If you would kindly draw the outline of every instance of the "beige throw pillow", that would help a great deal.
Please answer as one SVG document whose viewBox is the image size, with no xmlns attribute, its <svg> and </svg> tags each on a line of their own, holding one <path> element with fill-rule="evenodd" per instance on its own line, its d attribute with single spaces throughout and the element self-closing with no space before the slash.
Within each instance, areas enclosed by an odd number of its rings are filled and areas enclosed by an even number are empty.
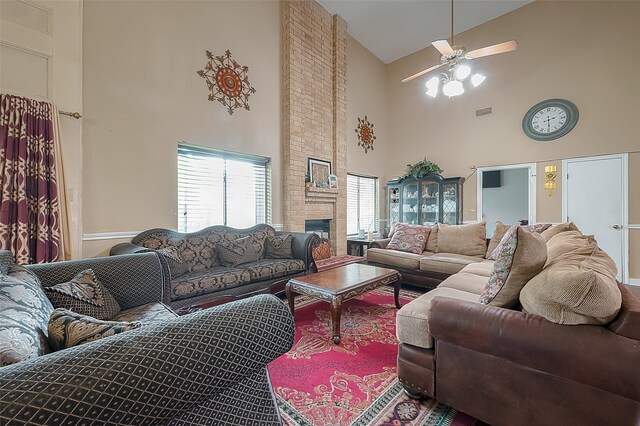
<svg viewBox="0 0 640 426">
<path fill-rule="evenodd" d="M 565 244 L 562 254 L 556 254 L 556 258 L 549 261 L 543 270 L 526 284 L 520 295 L 520 301 L 526 311 L 545 317 L 549 321 L 561 324 L 606 324 L 615 318 L 621 307 L 621 294 L 616 281 L 617 268 L 614 261 L 598 247 L 592 236 L 587 236 L 574 232 Z M 573 250 L 565 250 L 570 243 L 574 246 Z"/>
<path fill-rule="evenodd" d="M 547 243 L 553 236 L 563 232 L 570 231 L 578 231 L 577 226 L 572 222 L 568 222 L 566 223 L 562 223 L 551 227 L 542 232 L 541 235 Z"/>
<path fill-rule="evenodd" d="M 521 290 L 529 280 L 541 271 L 545 264 L 547 253 L 545 242 L 539 234 L 526 231 L 517 225 L 508 229 L 503 238 L 488 282 L 480 296 L 480 302 L 489 305 L 511 308 L 517 305 Z"/>
<path fill-rule="evenodd" d="M 486 251 L 485 258 L 489 258 L 498 245 L 507 231 L 511 226 L 503 223 L 500 221 L 496 221 L 494 232 L 491 239 L 489 243 Z"/>
<path fill-rule="evenodd" d="M 425 248 L 425 251 L 436 253 L 437 251 L 437 245 L 438 233 L 439 225 L 435 224 L 431 229 Z"/>
<path fill-rule="evenodd" d="M 486 222 L 484 222 L 462 225 L 454 225 L 438 224 L 437 248 L 436 253 L 451 253 L 472 256 L 484 257 L 486 252 Z"/>
</svg>

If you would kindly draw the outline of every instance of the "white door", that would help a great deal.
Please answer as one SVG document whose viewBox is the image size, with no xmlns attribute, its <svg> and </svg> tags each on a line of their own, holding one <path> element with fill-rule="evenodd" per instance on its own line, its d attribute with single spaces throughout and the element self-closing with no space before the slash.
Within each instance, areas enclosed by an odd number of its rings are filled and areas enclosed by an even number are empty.
<svg viewBox="0 0 640 426">
<path fill-rule="evenodd" d="M 624 229 L 626 216 L 625 177 L 626 173 L 625 160 L 624 156 L 606 156 L 580 159 L 563 160 L 564 174 L 563 178 L 564 190 L 563 194 L 564 220 L 574 222 L 584 234 L 593 234 L 598 242 L 598 246 L 608 254 L 616 263 L 618 270 L 618 280 L 623 280 L 625 273 L 625 240 Z"/>
</svg>

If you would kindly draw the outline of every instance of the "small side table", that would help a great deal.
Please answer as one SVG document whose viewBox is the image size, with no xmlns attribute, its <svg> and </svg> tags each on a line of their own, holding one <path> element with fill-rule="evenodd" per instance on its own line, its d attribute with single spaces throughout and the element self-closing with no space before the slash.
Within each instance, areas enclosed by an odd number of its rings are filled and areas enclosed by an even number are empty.
<svg viewBox="0 0 640 426">
<path fill-rule="evenodd" d="M 364 256 L 371 242 L 373 242 L 365 238 L 363 239 L 353 237 L 355 238 L 347 238 L 347 253 L 350 255 L 360 256 Z"/>
</svg>

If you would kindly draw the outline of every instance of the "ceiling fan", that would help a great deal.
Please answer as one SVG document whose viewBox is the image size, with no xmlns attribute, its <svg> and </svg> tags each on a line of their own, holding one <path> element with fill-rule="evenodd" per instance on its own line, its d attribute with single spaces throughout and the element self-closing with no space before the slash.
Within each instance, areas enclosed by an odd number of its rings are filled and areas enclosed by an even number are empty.
<svg viewBox="0 0 640 426">
<path fill-rule="evenodd" d="M 467 52 L 465 46 L 457 45 L 454 44 L 454 9 L 453 0 L 451 0 L 451 44 L 446 40 L 436 40 L 431 43 L 441 54 L 440 63 L 403 79 L 402 83 L 410 81 L 421 76 L 446 65 L 450 66 L 447 74 L 442 73 L 444 84 L 451 83 L 449 87 L 453 89 L 448 96 L 454 96 L 463 93 L 461 81 L 467 78 L 470 74 L 471 70 L 467 65 L 458 66 L 459 63 L 465 60 L 471 60 L 501 53 L 505 53 L 515 50 L 518 46 L 517 42 L 513 40 L 477 49 Z M 437 92 L 437 87 L 439 83 L 439 79 L 435 77 L 427 82 L 428 94 L 434 97 Z M 476 86 L 484 81 L 484 77 L 479 74 L 475 74 L 472 78 L 472 83 Z M 444 86 L 442 91 L 447 94 Z"/>
</svg>

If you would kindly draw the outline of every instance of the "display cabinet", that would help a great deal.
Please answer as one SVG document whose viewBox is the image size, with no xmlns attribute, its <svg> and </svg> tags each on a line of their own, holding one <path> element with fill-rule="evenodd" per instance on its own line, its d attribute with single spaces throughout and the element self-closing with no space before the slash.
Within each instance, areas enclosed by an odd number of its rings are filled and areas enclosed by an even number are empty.
<svg viewBox="0 0 640 426">
<path fill-rule="evenodd" d="M 462 220 L 462 186 L 464 181 L 462 177 L 447 178 L 437 175 L 427 175 L 420 178 L 407 178 L 387 181 L 389 203 L 388 207 L 389 219 L 389 224 L 400 223 L 432 225 L 436 223 L 459 224 Z"/>
</svg>

